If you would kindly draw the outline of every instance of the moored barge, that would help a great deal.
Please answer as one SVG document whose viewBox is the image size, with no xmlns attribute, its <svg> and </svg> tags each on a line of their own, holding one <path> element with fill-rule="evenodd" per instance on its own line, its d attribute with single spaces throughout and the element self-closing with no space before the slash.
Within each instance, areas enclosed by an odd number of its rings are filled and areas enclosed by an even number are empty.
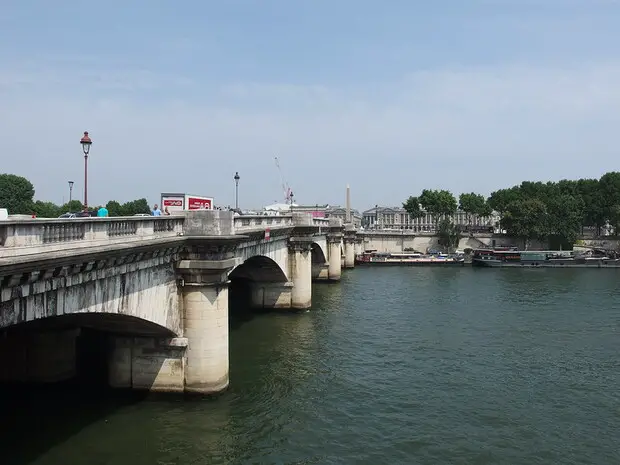
<svg viewBox="0 0 620 465">
<path fill-rule="evenodd" d="M 463 256 L 459 254 L 450 255 L 446 254 L 432 254 L 410 253 L 384 253 L 373 251 L 367 251 L 356 256 L 355 261 L 356 265 L 381 265 L 385 266 L 390 265 L 413 266 L 463 266 L 465 262 Z"/>
<path fill-rule="evenodd" d="M 507 248 L 503 249 L 475 249 L 472 259 L 472 266 L 489 267 L 526 267 L 549 268 L 620 268 L 620 259 L 615 258 L 611 258 L 600 252 L 594 252 L 583 254 L 577 254 L 572 251 L 522 251 L 515 248 Z"/>
</svg>

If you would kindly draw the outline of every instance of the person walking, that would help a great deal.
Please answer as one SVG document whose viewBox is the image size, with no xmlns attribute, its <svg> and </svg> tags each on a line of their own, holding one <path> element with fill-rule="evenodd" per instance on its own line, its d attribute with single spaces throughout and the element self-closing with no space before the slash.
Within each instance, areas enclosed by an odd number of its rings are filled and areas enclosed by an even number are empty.
<svg viewBox="0 0 620 465">
<path fill-rule="evenodd" d="M 157 204 L 155 204 L 151 213 L 152 213 L 152 216 L 161 216 L 162 214 L 162 213 Z"/>
<path fill-rule="evenodd" d="M 109 215 L 108 209 L 104 206 L 102 206 L 98 209 L 97 213 L 97 217 L 108 217 Z"/>
</svg>

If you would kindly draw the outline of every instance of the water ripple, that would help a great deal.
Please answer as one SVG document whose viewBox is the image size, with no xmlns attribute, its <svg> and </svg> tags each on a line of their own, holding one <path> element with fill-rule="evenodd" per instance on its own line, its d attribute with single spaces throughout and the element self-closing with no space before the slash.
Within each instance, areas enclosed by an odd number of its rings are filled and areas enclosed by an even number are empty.
<svg viewBox="0 0 620 465">
<path fill-rule="evenodd" d="M 620 430 L 620 337 L 620 275 L 608 270 L 503 270 L 395 268 L 387 269 L 360 268 L 344 274 L 340 286 L 315 286 L 311 313 L 258 315 L 231 332 L 231 389 L 221 397 L 197 402 L 152 401 L 125 407 L 82 430 L 32 463 L 41 464 L 90 463 L 101 464 L 382 464 L 611 464 L 620 463 L 617 438 Z"/>
</svg>

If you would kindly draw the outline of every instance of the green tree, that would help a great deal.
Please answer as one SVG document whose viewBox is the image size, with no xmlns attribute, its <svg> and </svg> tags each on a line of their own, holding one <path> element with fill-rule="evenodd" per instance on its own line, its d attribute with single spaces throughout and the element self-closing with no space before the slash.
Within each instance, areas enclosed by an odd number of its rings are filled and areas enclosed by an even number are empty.
<svg viewBox="0 0 620 465">
<path fill-rule="evenodd" d="M 479 217 L 485 218 L 491 216 L 493 212 L 492 208 L 486 200 L 485 201 L 477 215 L 481 216 Z"/>
<path fill-rule="evenodd" d="M 4 173 L 0 175 L 0 208 L 6 208 L 10 214 L 30 214 L 33 210 L 34 187 L 30 181 L 23 177 L 11 174 Z"/>
<path fill-rule="evenodd" d="M 114 200 L 110 200 L 112 201 L 108 201 L 106 205 L 106 209 L 108 210 L 109 216 L 123 216 L 123 206 L 118 202 Z"/>
<path fill-rule="evenodd" d="M 486 203 L 485 198 L 479 194 L 473 193 L 464 193 L 460 194 L 459 199 L 459 208 L 466 214 L 468 226 L 471 224 L 472 216 L 476 215 L 483 216 L 489 216 L 487 215 L 483 215 Z"/>
<path fill-rule="evenodd" d="M 600 234 L 600 230 L 605 223 L 604 212 L 603 199 L 599 185 L 599 180 L 595 179 L 581 179 L 576 182 L 577 186 L 577 190 L 584 203 L 584 212 L 582 222 L 582 227 L 585 226 L 595 227 Z"/>
<path fill-rule="evenodd" d="M 547 212 L 547 207 L 541 200 L 532 198 L 521 200 L 516 200 L 507 205 L 505 213 L 502 222 L 503 226 L 509 234 L 522 239 L 526 250 L 529 248 L 529 244 L 532 239 L 543 239 L 547 238 L 549 234 Z"/>
<path fill-rule="evenodd" d="M 141 198 L 143 199 L 139 199 L 124 203 L 122 206 L 122 212 L 124 216 L 132 216 L 138 214 L 149 214 L 151 211 L 148 202 L 145 198 Z"/>
<path fill-rule="evenodd" d="M 83 204 L 78 200 L 70 200 L 72 201 L 66 203 L 63 205 L 59 207 L 60 211 L 60 214 L 69 213 L 74 213 L 79 212 L 83 210 Z"/>
<path fill-rule="evenodd" d="M 38 200 L 33 203 L 32 211 L 40 218 L 57 218 L 61 213 L 60 207 L 52 202 L 46 202 Z"/>
<path fill-rule="evenodd" d="M 418 197 L 411 196 L 403 203 L 403 207 L 407 212 L 412 219 L 420 218 L 424 216 L 425 212 L 420 208 L 420 203 Z"/>
<path fill-rule="evenodd" d="M 488 198 L 487 202 L 492 209 L 498 212 L 502 215 L 507 211 L 508 205 L 512 203 L 521 199 L 522 195 L 519 187 L 516 186 L 511 188 L 505 189 L 500 189 L 491 193 L 490 197 Z"/>
<path fill-rule="evenodd" d="M 445 218 L 439 222 L 437 231 L 438 237 L 438 241 L 439 245 L 445 248 L 449 252 L 451 252 L 457 248 L 460 240 L 460 235 L 458 227 L 452 223 L 451 219 Z"/>
<path fill-rule="evenodd" d="M 427 213 L 428 212 L 433 218 L 436 226 L 440 218 L 454 214 L 456 212 L 458 204 L 453 194 L 446 190 L 434 190 L 424 189 L 419 198 L 419 202 Z"/>
<path fill-rule="evenodd" d="M 620 172 L 608 172 L 601 177 L 599 181 L 599 189 L 601 200 L 601 212 L 603 217 L 607 221 L 618 231 L 620 224 Z"/>
<path fill-rule="evenodd" d="M 564 247 L 572 247 L 578 237 L 583 222 L 584 208 L 584 202 L 580 196 L 565 194 L 561 194 L 547 200 L 547 219 L 549 236 L 551 236 Z"/>
</svg>

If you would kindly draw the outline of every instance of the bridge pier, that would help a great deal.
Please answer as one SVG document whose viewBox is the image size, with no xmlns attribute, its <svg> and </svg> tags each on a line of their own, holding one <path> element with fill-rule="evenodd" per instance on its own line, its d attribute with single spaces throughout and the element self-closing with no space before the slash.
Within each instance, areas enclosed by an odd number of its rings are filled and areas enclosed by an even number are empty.
<svg viewBox="0 0 620 465">
<path fill-rule="evenodd" d="M 185 351 L 188 339 L 182 338 L 163 339 L 151 337 L 135 337 L 111 336 L 109 341 L 108 382 L 110 387 L 117 388 L 144 390 L 155 392 L 184 392 L 185 379 Z"/>
<path fill-rule="evenodd" d="M 182 260 L 177 263 L 177 269 L 183 277 L 182 288 L 182 296 L 184 315 L 184 333 L 188 343 L 185 368 L 185 392 L 208 394 L 219 392 L 227 388 L 229 383 L 229 337 L 228 314 L 228 273 L 235 265 L 237 261 L 233 258 L 218 260 Z"/>
<path fill-rule="evenodd" d="M 356 236 L 355 243 L 355 255 L 359 255 L 363 253 L 364 251 L 364 242 L 363 238 L 359 237 Z"/>
<path fill-rule="evenodd" d="M 253 308 L 264 309 L 286 309 L 291 308 L 291 298 L 293 283 L 291 282 L 255 282 L 251 284 L 251 305 Z"/>
<path fill-rule="evenodd" d="M 342 234 L 331 234 L 327 236 L 328 254 L 328 279 L 331 281 L 338 281 L 341 279 L 342 261 L 341 247 L 342 241 Z"/>
<path fill-rule="evenodd" d="M 345 236 L 344 241 L 344 250 L 345 254 L 344 261 L 344 268 L 354 268 L 355 262 L 355 243 L 352 239 Z"/>
<path fill-rule="evenodd" d="M 312 263 L 312 280 L 321 282 L 322 281 L 329 281 L 329 263 Z"/>
<path fill-rule="evenodd" d="M 292 237 L 289 242 L 289 251 L 290 275 L 293 286 L 291 290 L 291 308 L 296 309 L 305 309 L 311 307 L 312 295 L 312 265 L 311 248 L 313 240 L 311 237 Z"/>
</svg>

